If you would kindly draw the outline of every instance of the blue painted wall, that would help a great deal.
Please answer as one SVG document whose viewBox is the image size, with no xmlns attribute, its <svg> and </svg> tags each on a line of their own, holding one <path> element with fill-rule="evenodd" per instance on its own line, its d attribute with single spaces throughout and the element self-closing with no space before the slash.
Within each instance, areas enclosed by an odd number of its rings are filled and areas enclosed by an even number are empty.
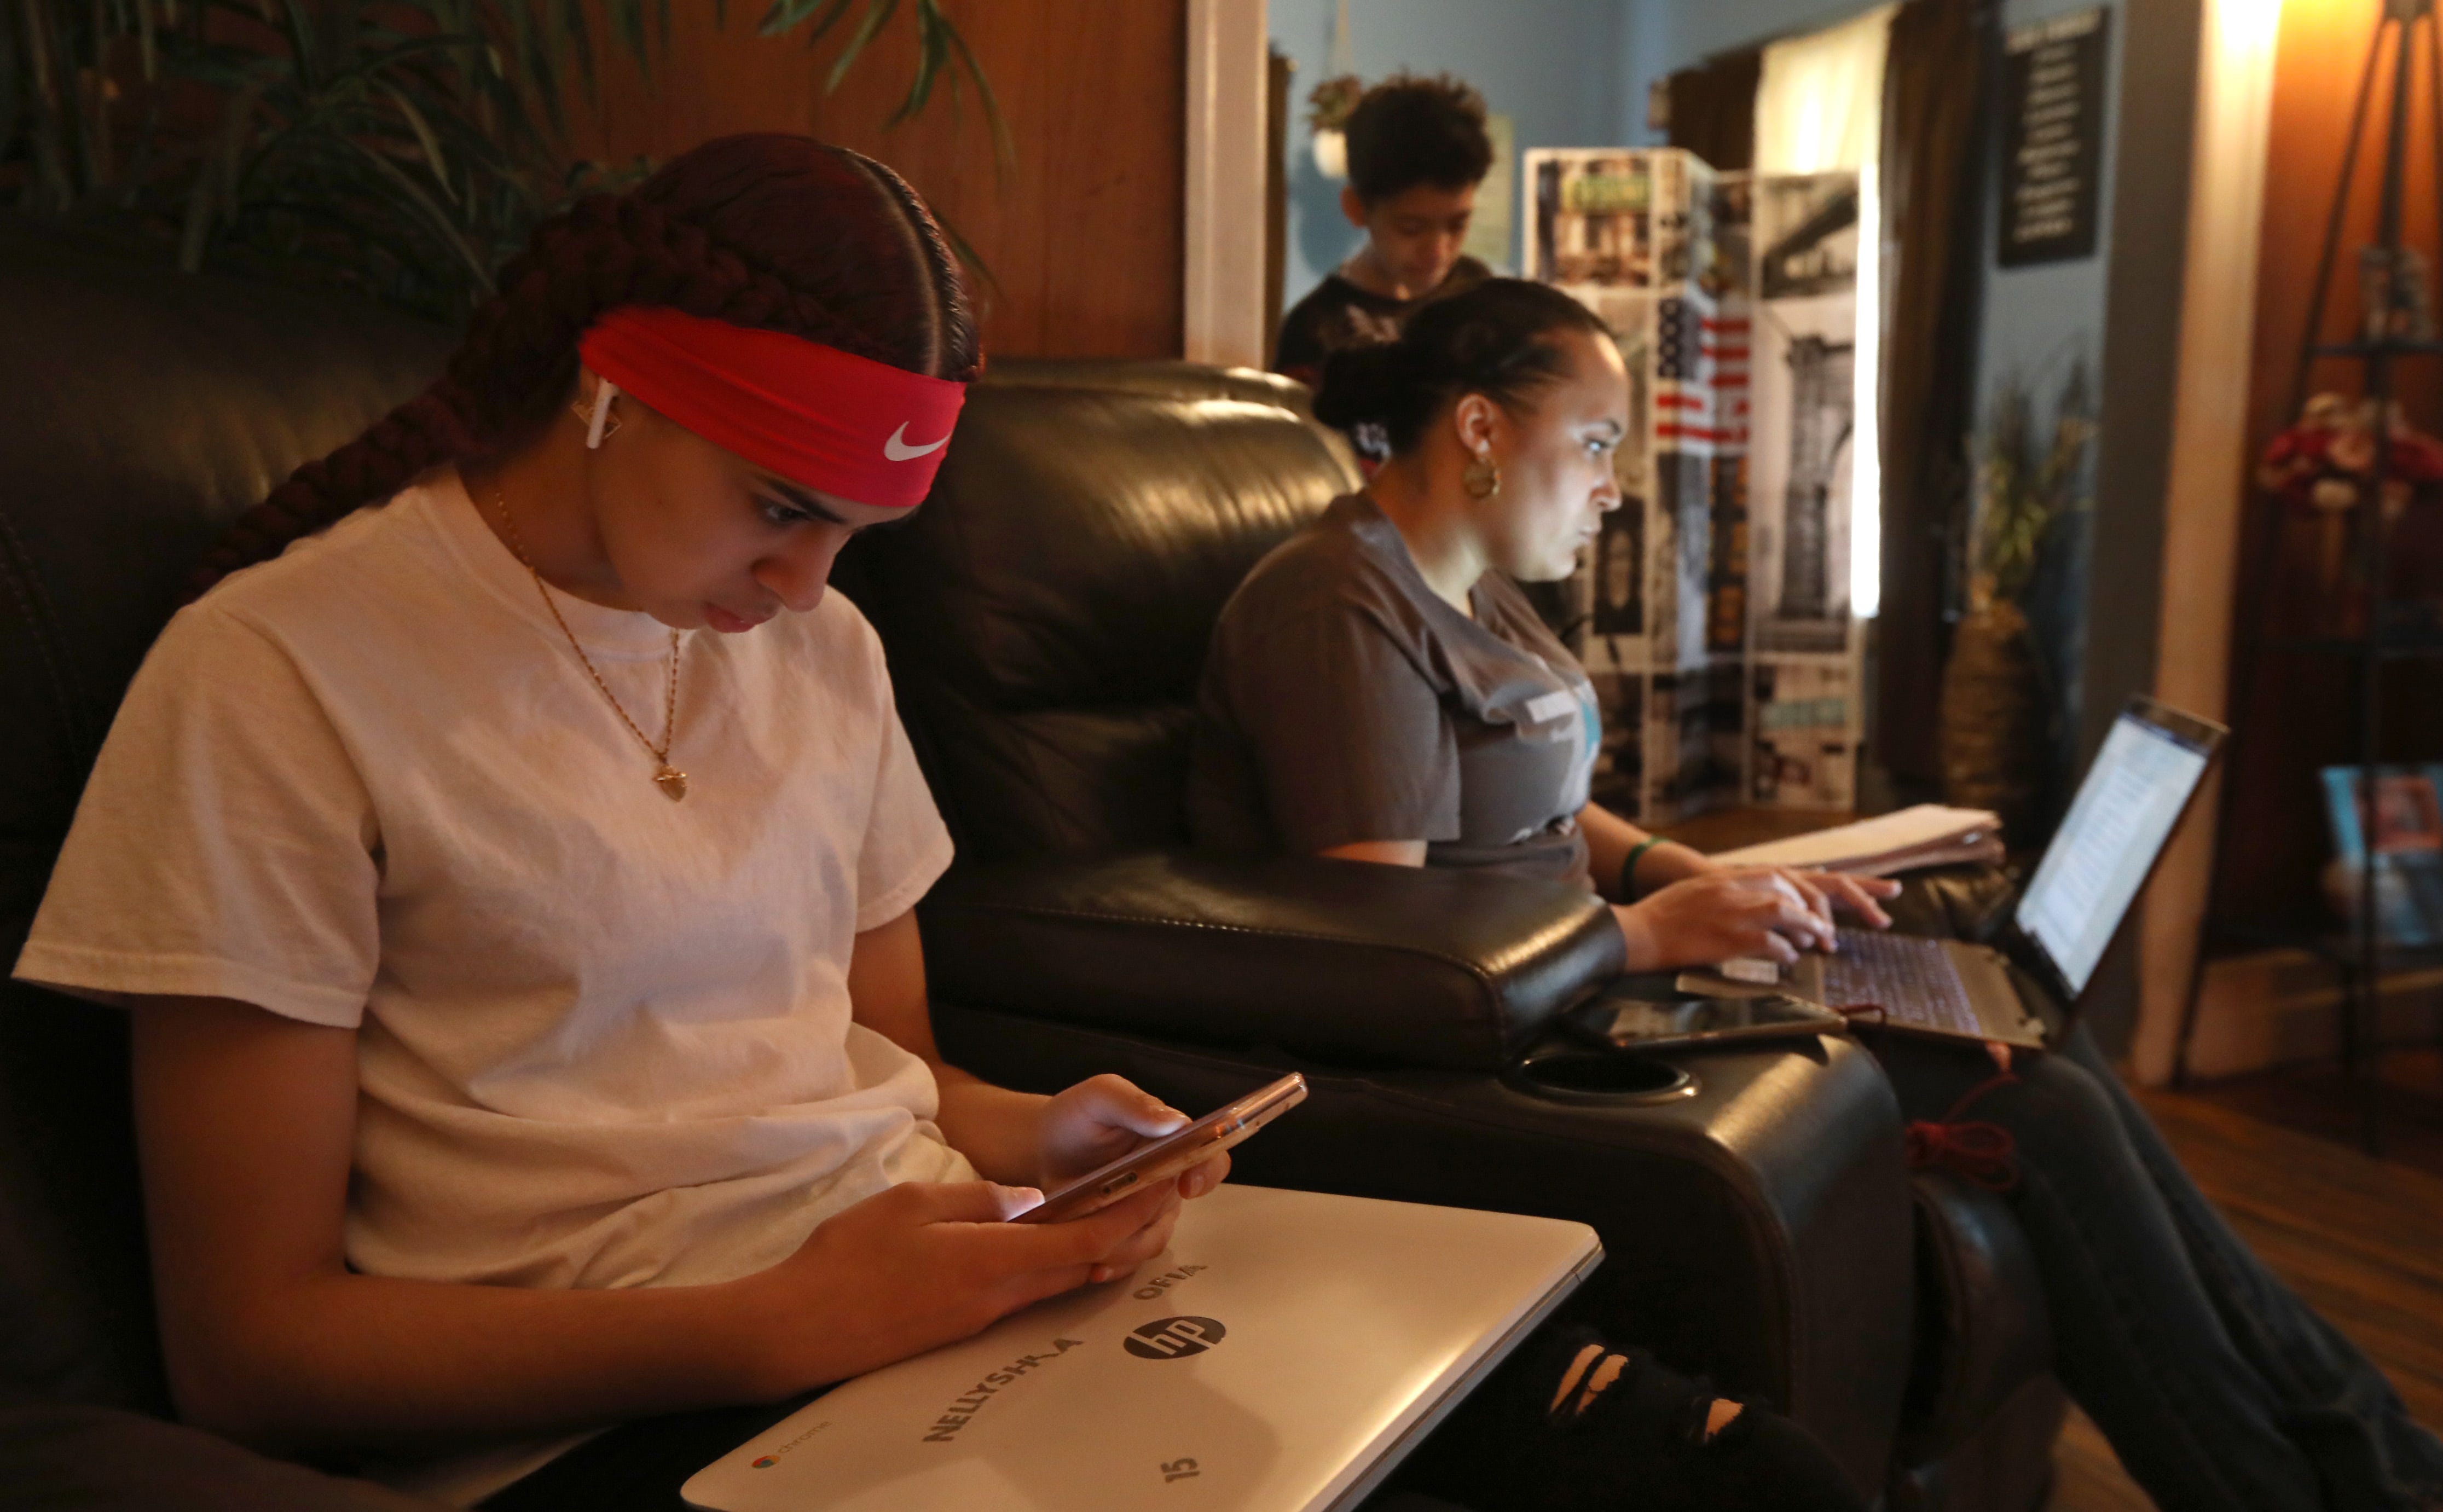
<svg viewBox="0 0 2443 1512">
<path fill-rule="evenodd" d="M 2014 373 L 2043 396 L 2055 392 L 2071 358 L 2084 356 L 2092 385 L 2102 358 L 2106 287 L 2105 259 L 2112 234 L 2111 207 L 2115 152 L 2114 119 L 2122 68 L 2120 0 L 2102 0 L 2107 12 L 2106 78 L 2097 251 L 2087 258 L 2006 269 L 1992 263 L 1997 214 L 1990 199 L 1985 221 L 1988 265 L 1979 396 L 1990 395 L 1996 379 Z M 2095 6 L 2101 0 L 2006 0 L 2003 12 L 2005 28 L 2015 28 Z"/>
<path fill-rule="evenodd" d="M 1644 94 L 1629 91 L 1624 64 L 1632 0 L 1350 0 L 1354 71 L 1370 83 L 1398 71 L 1456 74 L 1479 89 L 1491 110 L 1514 118 L 1517 147 L 1622 143 L 1643 139 Z M 1295 62 L 1287 171 L 1288 199 L 1283 307 L 1299 299 L 1355 249 L 1362 234 L 1349 224 L 1338 206 L 1339 182 L 1326 180 L 1315 168 L 1305 117 L 1307 93 L 1331 73 L 1334 0 L 1269 0 L 1272 44 Z M 1511 262 L 1515 265 L 1517 230 L 1514 224 Z"/>
</svg>

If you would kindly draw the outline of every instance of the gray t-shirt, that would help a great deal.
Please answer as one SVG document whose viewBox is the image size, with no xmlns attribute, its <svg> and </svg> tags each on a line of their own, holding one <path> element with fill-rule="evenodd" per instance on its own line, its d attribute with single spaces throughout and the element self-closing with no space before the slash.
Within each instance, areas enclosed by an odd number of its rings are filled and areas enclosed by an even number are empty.
<svg viewBox="0 0 2443 1512">
<path fill-rule="evenodd" d="M 1587 845 L 1573 817 L 1586 802 L 1601 729 L 1591 684 L 1511 581 L 1490 570 L 1471 589 L 1472 619 L 1435 596 L 1419 572 L 1397 529 L 1364 493 L 1340 498 L 1316 523 L 1269 554 L 1238 589 L 1220 617 L 1203 675 L 1187 808 L 1197 842 L 1221 848 L 1309 853 L 1360 840 L 1427 840 L 1427 865 L 1475 867 L 1589 885 Z"/>
</svg>

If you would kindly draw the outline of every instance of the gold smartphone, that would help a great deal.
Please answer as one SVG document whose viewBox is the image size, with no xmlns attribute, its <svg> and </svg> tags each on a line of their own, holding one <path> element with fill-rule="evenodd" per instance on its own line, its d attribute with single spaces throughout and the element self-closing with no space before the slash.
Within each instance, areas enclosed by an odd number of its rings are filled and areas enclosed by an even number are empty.
<svg viewBox="0 0 2443 1512">
<path fill-rule="evenodd" d="M 1023 1224 L 1055 1223 L 1081 1217 L 1150 1186 L 1174 1177 L 1214 1154 L 1232 1148 L 1305 1098 L 1308 1090 L 1303 1076 L 1294 1073 L 1240 1098 L 1169 1134 L 1159 1136 L 1048 1195 L 1042 1203 L 1012 1221 Z"/>
</svg>

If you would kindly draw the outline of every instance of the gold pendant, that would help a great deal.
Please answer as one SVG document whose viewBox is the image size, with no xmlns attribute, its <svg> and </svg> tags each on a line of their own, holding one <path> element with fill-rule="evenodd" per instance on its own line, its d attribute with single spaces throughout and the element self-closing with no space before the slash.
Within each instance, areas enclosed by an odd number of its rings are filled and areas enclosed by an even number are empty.
<svg viewBox="0 0 2443 1512">
<path fill-rule="evenodd" d="M 687 796 L 688 781 L 686 773 L 665 764 L 657 772 L 653 779 L 668 798 L 674 802 L 681 801 Z"/>
</svg>

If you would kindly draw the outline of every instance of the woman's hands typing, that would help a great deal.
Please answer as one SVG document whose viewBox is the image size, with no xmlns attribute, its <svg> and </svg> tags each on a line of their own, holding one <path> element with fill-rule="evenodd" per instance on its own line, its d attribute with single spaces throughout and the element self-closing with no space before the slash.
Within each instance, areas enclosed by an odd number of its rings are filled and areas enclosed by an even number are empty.
<svg viewBox="0 0 2443 1512">
<path fill-rule="evenodd" d="M 1836 872 L 1773 867 L 1737 867 L 1721 869 L 1721 874 L 1740 878 L 1754 886 L 1769 886 L 1777 882 L 1796 892 L 1825 927 L 1824 948 L 1830 948 L 1830 931 L 1836 911 L 1853 915 L 1870 928 L 1886 929 L 1892 923 L 1880 902 L 1899 895 L 1901 884 L 1888 878 L 1863 876 Z"/>
<path fill-rule="evenodd" d="M 1632 972 L 1713 965 L 1740 955 L 1793 964 L 1801 950 L 1831 950 L 1835 946 L 1834 908 L 1855 913 L 1874 928 L 1890 923 L 1877 900 L 1896 895 L 1900 885 L 1889 880 L 1773 868 L 1742 868 L 1710 871 L 1668 884 L 1632 905 L 1615 906 Z"/>
<path fill-rule="evenodd" d="M 1647 971 L 1713 964 L 1737 956 L 1764 957 L 1787 964 L 1797 960 L 1798 942 L 1811 943 L 1830 932 L 1794 888 L 1758 887 L 1752 878 L 1727 874 L 1708 874 L 1675 881 L 1630 905 L 1613 907 L 1626 945 L 1627 970 Z"/>
</svg>

